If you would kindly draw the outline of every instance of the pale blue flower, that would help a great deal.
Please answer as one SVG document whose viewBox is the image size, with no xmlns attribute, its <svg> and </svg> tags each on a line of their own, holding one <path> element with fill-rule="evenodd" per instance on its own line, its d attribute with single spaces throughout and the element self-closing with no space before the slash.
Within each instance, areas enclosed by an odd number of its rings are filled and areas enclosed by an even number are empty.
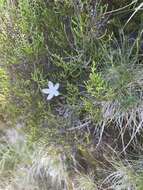
<svg viewBox="0 0 143 190">
<path fill-rule="evenodd" d="M 24 135 L 23 134 L 18 132 L 16 129 L 13 128 L 11 129 L 6 130 L 6 138 L 8 141 L 10 143 L 14 145 L 15 144 L 18 142 L 25 142 L 25 140 L 26 140 Z"/>
<path fill-rule="evenodd" d="M 54 96 L 59 96 L 59 90 L 58 92 L 59 87 L 59 83 L 57 83 L 54 85 L 50 80 L 48 83 L 48 88 L 42 89 L 42 93 L 47 94 L 48 94 L 47 99 L 47 100 L 51 100 Z"/>
</svg>

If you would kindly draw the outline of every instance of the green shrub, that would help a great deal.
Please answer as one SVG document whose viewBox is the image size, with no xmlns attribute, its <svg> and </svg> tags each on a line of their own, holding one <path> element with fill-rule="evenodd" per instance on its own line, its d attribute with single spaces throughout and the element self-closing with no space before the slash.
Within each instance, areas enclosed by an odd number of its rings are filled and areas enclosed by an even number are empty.
<svg viewBox="0 0 143 190">
<path fill-rule="evenodd" d="M 0 61 L 2 65 L 0 65 L 0 117 L 5 118 L 8 123 L 9 119 L 14 127 L 19 121 L 24 123 L 26 127 L 22 129 L 26 133 L 27 139 L 27 144 L 31 147 L 35 142 L 38 147 L 39 154 L 38 161 L 34 162 L 32 157 L 24 158 L 23 154 L 29 154 L 26 152 L 18 152 L 15 147 L 7 146 L 2 149 L 1 158 L 3 165 L 7 165 L 10 171 L 16 170 L 15 166 L 23 164 L 27 164 L 31 169 L 33 179 L 36 177 L 33 175 L 34 171 L 39 172 L 42 156 L 47 156 L 45 151 L 51 151 L 60 145 L 66 152 L 68 156 L 69 168 L 71 161 L 73 165 L 81 159 L 77 157 L 81 144 L 86 150 L 92 147 L 95 152 L 99 147 L 99 152 L 109 152 L 100 148 L 110 136 L 109 146 L 119 149 L 123 158 L 127 151 L 131 152 L 141 150 L 137 143 L 142 141 L 141 130 L 142 132 L 142 73 L 142 12 L 141 14 L 142 5 L 140 1 L 136 2 L 122 1 L 123 2 L 114 1 L 111 7 L 108 1 L 94 3 L 93 1 L 69 1 L 65 0 L 61 1 L 54 0 L 50 1 L 38 0 L 31 1 L 27 0 L 22 0 L 9 2 L 4 0 L 0 0 Z M 128 171 L 128 165 L 114 163 L 115 168 L 111 172 L 111 179 L 107 185 L 114 184 L 113 189 L 123 189 L 132 188 L 128 182 L 132 176 L 132 172 Z M 85 152 L 86 155 L 81 155 L 83 161 L 88 167 L 83 168 L 83 174 L 77 176 L 77 189 L 98 189 L 95 179 L 97 167 L 93 168 L 93 176 L 88 175 L 91 168 L 87 161 L 94 162 L 94 157 L 90 160 L 89 154 Z M 49 80 L 54 84 L 59 83 L 59 89 L 60 95 L 48 101 L 42 91 L 42 89 L 47 88 Z M 60 180 L 58 175 L 58 181 L 67 185 L 68 181 L 71 187 L 72 185 L 68 175 Z M 46 169 L 48 169 L 60 159 L 58 152 L 54 158 L 55 162 L 51 160 Z M 44 144 L 44 152 L 38 144 Z M 46 150 L 47 146 L 51 147 L 52 144 L 52 150 Z M 32 156 L 36 148 L 32 148 Z M 39 188 L 37 184 L 33 188 Z M 114 139 L 112 144 L 110 139 Z M 105 174 L 100 176 L 104 178 Z"/>
</svg>

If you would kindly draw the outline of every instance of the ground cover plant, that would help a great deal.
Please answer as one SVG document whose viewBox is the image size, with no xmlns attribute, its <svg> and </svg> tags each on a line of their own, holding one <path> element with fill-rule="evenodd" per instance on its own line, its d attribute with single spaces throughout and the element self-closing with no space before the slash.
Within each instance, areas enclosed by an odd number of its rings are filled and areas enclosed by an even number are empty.
<svg viewBox="0 0 143 190">
<path fill-rule="evenodd" d="M 123 0 L 119 1 L 115 0 L 42 0 L 0 0 L 0 189 L 5 190 L 101 190 L 143 190 L 143 142 L 142 132 L 143 126 L 143 19 L 143 4 L 141 0 Z"/>
</svg>

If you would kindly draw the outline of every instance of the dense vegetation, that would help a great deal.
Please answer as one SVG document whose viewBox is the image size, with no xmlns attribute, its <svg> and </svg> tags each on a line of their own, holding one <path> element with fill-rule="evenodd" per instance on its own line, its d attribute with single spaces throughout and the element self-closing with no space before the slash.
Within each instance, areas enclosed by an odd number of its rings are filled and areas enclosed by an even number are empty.
<svg viewBox="0 0 143 190">
<path fill-rule="evenodd" d="M 143 58 L 143 0 L 101 0 L 0 0 L 0 189 L 5 190 L 103 190 L 107 189 L 114 190 L 143 190 Z"/>
</svg>

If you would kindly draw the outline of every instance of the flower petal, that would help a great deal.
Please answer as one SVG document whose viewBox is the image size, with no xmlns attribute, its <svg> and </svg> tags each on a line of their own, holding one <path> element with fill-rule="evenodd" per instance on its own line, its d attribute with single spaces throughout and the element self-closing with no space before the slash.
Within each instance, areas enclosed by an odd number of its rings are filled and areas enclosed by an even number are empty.
<svg viewBox="0 0 143 190">
<path fill-rule="evenodd" d="M 48 83 L 48 87 L 51 88 L 55 87 L 54 86 L 52 82 L 50 80 Z"/>
<path fill-rule="evenodd" d="M 59 84 L 59 83 L 56 83 L 54 87 L 57 91 L 60 85 Z"/>
<path fill-rule="evenodd" d="M 51 94 L 48 95 L 47 100 L 51 100 L 54 96 L 52 92 Z"/>
<path fill-rule="evenodd" d="M 57 91 L 55 91 L 54 94 L 55 96 L 59 96 L 60 93 Z"/>
<path fill-rule="evenodd" d="M 45 89 L 40 90 L 43 92 L 41 93 L 47 94 L 51 93 L 49 92 L 51 91 L 47 88 Z"/>
</svg>

